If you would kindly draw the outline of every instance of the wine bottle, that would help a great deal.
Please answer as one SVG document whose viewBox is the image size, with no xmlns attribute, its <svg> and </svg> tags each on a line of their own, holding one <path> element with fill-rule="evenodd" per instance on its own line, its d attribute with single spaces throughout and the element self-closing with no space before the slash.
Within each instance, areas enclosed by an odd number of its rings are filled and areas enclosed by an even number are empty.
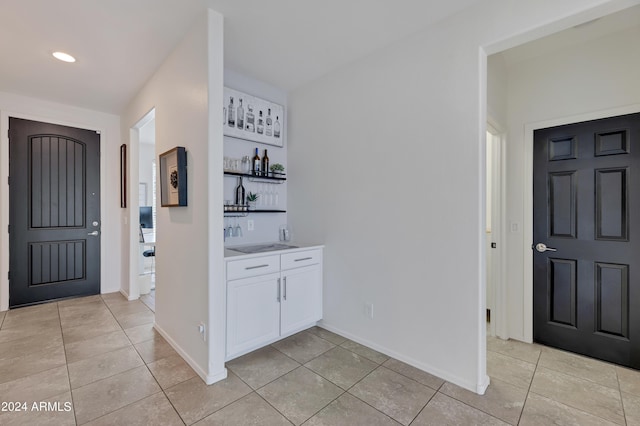
<svg viewBox="0 0 640 426">
<path fill-rule="evenodd" d="M 280 125 L 279 118 L 277 115 L 274 125 L 274 136 L 275 138 L 279 138 L 280 136 Z"/>
<path fill-rule="evenodd" d="M 235 127 L 235 110 L 233 102 L 233 97 L 230 97 L 230 101 L 227 112 L 228 114 L 228 123 L 230 127 Z"/>
<path fill-rule="evenodd" d="M 243 100 L 239 98 L 239 105 L 237 111 L 237 128 L 242 129 L 244 128 L 244 115 Z"/>
<path fill-rule="evenodd" d="M 260 175 L 261 165 L 261 160 L 258 154 L 258 148 L 255 148 L 255 155 L 253 158 L 253 174 L 256 175 Z"/>
<path fill-rule="evenodd" d="M 269 168 L 269 159 L 267 153 L 267 149 L 265 149 L 263 158 L 262 159 L 262 163 L 261 167 L 262 173 L 264 176 L 268 176 Z"/>
<path fill-rule="evenodd" d="M 271 110 L 269 107 L 266 119 L 266 130 L 265 132 L 266 136 L 272 136 L 272 125 Z"/>
<path fill-rule="evenodd" d="M 242 183 L 242 177 L 239 177 L 239 184 L 235 192 L 235 204 L 238 205 L 244 205 L 245 203 L 245 189 Z"/>
</svg>

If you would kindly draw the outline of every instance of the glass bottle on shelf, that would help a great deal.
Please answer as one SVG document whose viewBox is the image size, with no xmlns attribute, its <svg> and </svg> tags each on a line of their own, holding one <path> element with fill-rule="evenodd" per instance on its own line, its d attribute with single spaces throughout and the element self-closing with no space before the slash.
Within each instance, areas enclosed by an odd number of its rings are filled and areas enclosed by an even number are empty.
<svg viewBox="0 0 640 426">
<path fill-rule="evenodd" d="M 271 110 L 269 107 L 266 119 L 266 126 L 265 135 L 268 136 L 272 136 L 273 133 L 272 126 Z"/>
<path fill-rule="evenodd" d="M 258 119 L 257 126 L 256 130 L 258 134 L 263 134 L 264 130 L 264 125 L 263 114 L 262 110 L 260 110 Z"/>
<path fill-rule="evenodd" d="M 242 161 L 242 173 L 249 174 L 251 173 L 251 168 L 252 170 L 251 164 L 251 160 L 249 156 L 247 155 L 248 156 L 243 156 Z"/>
<path fill-rule="evenodd" d="M 235 114 L 234 101 L 233 97 L 230 97 L 230 102 L 227 110 L 228 118 L 228 125 L 231 127 L 235 127 Z"/>
<path fill-rule="evenodd" d="M 262 175 L 264 176 L 268 176 L 269 170 L 269 158 L 267 154 L 267 149 L 265 149 L 263 158 L 262 159 L 261 167 Z"/>
<path fill-rule="evenodd" d="M 237 109 L 237 128 L 242 129 L 244 128 L 244 115 L 243 100 L 239 98 L 239 105 Z"/>
<path fill-rule="evenodd" d="M 241 206 L 245 204 L 245 189 L 243 185 L 243 182 L 242 177 L 239 177 L 239 183 L 237 189 L 236 187 L 235 196 L 235 205 L 237 206 Z"/>
<path fill-rule="evenodd" d="M 260 175 L 261 167 L 261 160 L 258 154 L 258 148 L 255 148 L 255 154 L 252 161 L 253 165 L 252 169 L 252 173 L 255 175 Z"/>
<path fill-rule="evenodd" d="M 275 138 L 279 138 L 281 129 L 280 128 L 279 116 L 277 116 L 274 125 L 274 136 Z"/>
<path fill-rule="evenodd" d="M 246 115 L 246 131 L 253 132 L 255 132 L 255 116 L 253 112 L 253 107 L 250 105 L 248 105 L 248 111 Z"/>
</svg>

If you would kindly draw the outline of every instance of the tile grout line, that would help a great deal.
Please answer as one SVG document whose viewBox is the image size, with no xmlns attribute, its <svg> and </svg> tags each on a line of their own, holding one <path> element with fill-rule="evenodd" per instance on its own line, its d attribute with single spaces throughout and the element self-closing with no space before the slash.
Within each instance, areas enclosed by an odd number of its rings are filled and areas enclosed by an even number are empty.
<svg viewBox="0 0 640 426">
<path fill-rule="evenodd" d="M 326 380 L 336 386 L 343 391 L 341 394 L 319 410 L 307 420 L 305 420 L 305 423 L 310 419 L 321 411 L 333 402 L 342 396 L 346 393 L 362 402 L 373 409 L 396 422 L 401 423 L 392 417 L 381 411 L 349 392 L 353 388 L 367 377 L 377 370 L 381 367 L 383 367 L 412 381 L 431 390 L 435 391 L 433 395 L 429 399 L 427 402 L 421 409 L 416 416 L 412 419 L 410 423 L 414 421 L 415 419 L 433 397 L 438 393 L 440 388 L 444 385 L 444 381 L 438 388 L 439 389 L 434 389 L 429 386 L 423 384 L 403 374 L 384 366 L 384 364 L 392 358 L 384 354 L 381 354 L 389 358 L 381 363 L 380 363 L 367 357 L 342 346 L 342 344 L 349 342 L 351 340 L 347 339 L 339 345 L 329 341 L 311 332 L 307 329 L 299 332 L 300 333 L 305 332 L 321 339 L 330 343 L 334 345 L 333 347 L 327 350 L 301 365 L 303 367 Z M 306 368 L 306 364 L 320 357 L 336 347 L 340 347 L 342 349 L 352 353 L 359 357 L 360 357 L 376 364 L 376 367 L 369 372 L 359 380 L 355 383 L 345 390 L 321 374 L 307 367 Z M 277 380 L 288 373 L 286 373 L 270 382 L 271 383 Z M 261 389 L 269 384 L 266 384 L 258 389 Z M 275 347 L 273 348 L 277 350 L 282 353 L 279 349 Z M 299 362 L 295 358 L 294 361 Z M 287 355 L 283 353 L 286 357 Z M 291 336 L 290 337 L 294 336 L 295 334 Z"/>
<path fill-rule="evenodd" d="M 231 371 L 234 375 L 252 390 L 252 392 L 221 408 L 197 421 L 200 421 L 212 415 L 216 412 L 221 410 L 240 400 L 246 397 L 252 393 L 254 393 L 288 421 L 293 425 L 296 425 L 288 417 L 281 412 L 267 400 L 261 395 L 256 390 L 261 389 L 293 371 L 303 366 L 299 364 L 299 366 L 292 370 L 279 376 L 275 379 L 268 383 L 262 386 L 257 389 L 253 389 L 243 378 Z"/>
<path fill-rule="evenodd" d="M 62 324 L 60 316 L 60 307 L 56 302 L 57 311 L 62 343 L 62 347 L 65 361 L 65 367 L 67 372 L 67 376 L 69 387 L 69 393 L 70 395 L 74 418 L 74 422 L 76 426 L 78 425 L 77 415 L 76 410 L 71 383 L 71 379 L 69 369 L 69 364 L 67 359 L 66 348 L 64 343 L 64 339 L 62 331 Z"/>
<path fill-rule="evenodd" d="M 616 377 L 616 378 L 618 385 L 618 389 L 620 397 L 620 402 L 621 402 L 623 417 L 626 425 L 627 424 L 628 424 L 625 407 L 623 395 L 623 393 L 621 389 L 620 380 L 618 374 L 618 370 L 614 365 L 614 370 Z"/>
<path fill-rule="evenodd" d="M 537 371 L 539 366 L 540 360 L 542 356 L 542 349 L 541 349 L 536 361 L 534 371 L 528 386 L 524 401 L 523 402 L 523 406 L 521 411 L 520 412 L 516 425 L 519 425 L 522 419 L 529 395 L 531 393 L 531 388 Z"/>
<path fill-rule="evenodd" d="M 613 368 L 616 375 L 617 388 L 619 389 L 619 382 L 617 376 L 616 365 L 597 359 L 584 356 L 584 355 L 573 353 L 548 346 L 543 346 L 539 357 L 540 359 L 545 348 L 556 350 L 566 355 L 573 356 L 590 361 L 602 363 L 609 366 Z M 612 389 L 616 389 L 615 388 L 604 384 L 583 376 L 580 376 L 548 366 L 544 366 L 540 365 L 541 368 L 545 368 L 549 370 L 563 374 L 575 378 L 588 381 L 595 384 Z M 537 370 L 538 363 L 536 363 L 536 368 Z"/>
<path fill-rule="evenodd" d="M 144 359 L 140 355 L 134 345 L 131 341 L 128 335 L 124 334 L 130 342 L 137 355 L 139 356 L 143 364 L 105 378 L 100 379 L 82 386 L 82 387 L 90 385 L 102 380 L 113 377 L 119 374 L 125 373 L 132 370 L 144 366 L 148 369 L 147 370 L 158 386 L 160 390 L 159 391 L 127 404 L 117 409 L 104 414 L 96 418 L 90 420 L 91 422 L 109 415 L 124 409 L 152 396 L 162 393 L 165 397 L 176 413 L 182 422 L 185 426 L 186 424 L 173 405 L 171 401 L 167 396 L 164 390 L 148 367 L 148 365 Z M 125 330 L 119 325 L 122 332 Z"/>
<path fill-rule="evenodd" d="M 349 391 L 381 367 L 382 367 L 382 364 L 378 364 L 376 368 L 375 368 L 361 379 L 352 385 L 345 393 L 347 393 L 351 396 L 355 398 L 383 415 L 389 418 L 393 421 L 399 424 L 403 424 L 401 422 L 395 419 L 389 415 L 381 411 L 377 408 L 373 406 L 366 401 L 363 400 Z"/>
</svg>

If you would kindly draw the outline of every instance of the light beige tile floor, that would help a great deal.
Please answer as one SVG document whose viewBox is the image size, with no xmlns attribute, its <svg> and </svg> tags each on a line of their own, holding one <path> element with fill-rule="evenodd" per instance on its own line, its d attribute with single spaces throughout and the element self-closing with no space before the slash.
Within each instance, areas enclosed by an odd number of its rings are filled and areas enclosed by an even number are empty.
<svg viewBox="0 0 640 426">
<path fill-rule="evenodd" d="M 228 379 L 208 387 L 161 336 L 153 330 L 153 315 L 146 302 L 128 301 L 119 294 L 107 294 L 19 309 L 0 314 L 0 402 L 25 402 L 27 411 L 0 411 L 0 425 L 192 425 L 416 425 L 640 425 L 640 372 L 542 346 L 488 338 L 487 367 L 492 382 L 484 396 L 477 395 L 425 372 L 319 327 L 314 327 L 227 363 Z M 44 403 L 48 410 L 35 410 L 33 404 Z"/>
</svg>

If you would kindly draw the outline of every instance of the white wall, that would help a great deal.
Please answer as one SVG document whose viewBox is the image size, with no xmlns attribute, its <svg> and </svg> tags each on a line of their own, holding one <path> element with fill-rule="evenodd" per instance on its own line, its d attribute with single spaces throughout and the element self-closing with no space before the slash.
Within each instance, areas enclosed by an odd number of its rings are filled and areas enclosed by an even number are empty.
<svg viewBox="0 0 640 426">
<path fill-rule="evenodd" d="M 573 25 L 614 6 L 604 1 L 519 1 L 496 0 L 482 2 L 437 25 L 334 72 L 289 94 L 289 218 L 301 238 L 325 242 L 325 274 L 324 325 L 473 391 L 482 393 L 488 383 L 486 373 L 484 311 L 484 129 L 486 121 L 486 70 L 481 45 L 497 50 L 556 28 Z M 364 302 L 373 302 L 375 317 L 369 320 L 364 314 Z M 575 15 L 596 5 L 604 5 L 597 11 Z"/>
<path fill-rule="evenodd" d="M 251 214 L 244 218 L 232 219 L 227 219 L 227 223 L 232 224 L 237 223 L 241 225 L 243 232 L 243 237 L 228 238 L 224 244 L 228 246 L 278 241 L 278 230 L 280 226 L 287 223 L 287 213 L 272 213 L 268 214 Z M 287 124 L 287 94 L 283 91 L 258 80 L 241 74 L 229 69 L 225 69 L 224 81 L 226 86 L 243 92 L 285 106 L 285 114 L 283 123 Z M 252 142 L 224 136 L 224 155 L 233 158 L 241 158 L 246 155 L 253 159 L 255 148 L 259 148 L 259 154 L 261 159 L 266 148 L 271 164 L 280 163 L 287 167 L 287 134 L 285 130 L 283 140 L 284 146 L 280 147 Z M 287 209 L 287 182 L 268 186 L 262 185 L 263 189 L 267 188 L 278 193 L 279 205 L 270 207 L 262 206 L 263 209 Z M 235 189 L 239 179 L 227 176 L 224 180 L 224 198 L 234 202 Z M 243 178 L 243 185 L 247 192 L 258 192 L 258 184 Z M 254 231 L 248 231 L 247 220 L 254 220 Z"/>
<path fill-rule="evenodd" d="M 506 63 L 502 55 L 497 54 L 489 57 L 487 61 L 487 112 L 488 118 L 492 123 L 492 125 L 502 129 L 506 128 L 507 122 L 507 113 L 508 109 L 507 105 L 508 97 L 508 76 Z"/>
<path fill-rule="evenodd" d="M 8 93 L 0 92 L 0 183 L 0 229 L 6 230 L 9 223 L 9 190 L 7 179 L 9 173 L 7 128 L 9 117 L 16 117 L 93 130 L 101 131 L 101 274 L 101 293 L 118 292 L 122 265 L 120 254 L 121 241 L 119 232 L 120 228 L 119 158 L 120 135 L 120 118 L 114 115 Z M 7 278 L 9 263 L 9 241 L 7 232 L 0 232 L 0 310 L 8 310 L 9 284 Z"/>
<path fill-rule="evenodd" d="M 212 328 L 210 306 L 223 297 L 222 252 L 222 202 L 221 198 L 222 150 L 221 131 L 213 131 L 209 126 L 221 125 L 219 114 L 217 123 L 208 105 L 213 105 L 216 113 L 220 111 L 222 74 L 222 56 L 222 17 L 212 11 L 197 20 L 191 30 L 127 107 L 123 117 L 122 135 L 128 137 L 129 131 L 150 109 L 155 108 L 156 137 L 156 154 L 165 152 L 176 146 L 185 146 L 187 153 L 187 188 L 188 207 L 160 207 L 157 212 L 156 257 L 156 309 L 155 326 L 202 377 L 208 382 L 226 375 L 222 361 L 212 364 L 210 360 L 210 343 L 212 338 L 219 347 L 221 336 L 209 334 L 206 342 L 199 336 L 198 325 L 202 322 Z M 210 230 L 210 222 L 220 225 L 218 231 Z M 133 223 L 138 211 L 129 213 Z M 210 78 L 217 87 L 210 89 Z M 138 231 L 129 233 L 134 240 Z M 211 275 L 211 263 L 215 266 L 213 270 L 216 276 Z M 212 163 L 211 157 L 215 154 L 218 160 Z M 221 175 L 216 179 L 209 175 Z"/>
<path fill-rule="evenodd" d="M 640 67 L 640 54 L 636 42 L 640 37 L 640 30 L 632 29 L 524 61 L 509 65 L 508 71 L 508 109 L 507 206 L 507 221 L 520 224 L 520 230 L 533 225 L 525 222 L 524 199 L 526 194 L 523 162 L 526 158 L 525 141 L 525 125 L 555 119 L 593 113 L 640 103 L 640 88 L 637 71 Z M 507 236 L 507 273 L 509 309 L 508 313 L 509 337 L 526 341 L 523 313 L 528 311 L 524 288 L 523 274 L 525 263 L 532 259 L 523 253 L 523 247 L 531 242 L 525 242 L 523 232 L 509 232 Z"/>
</svg>

